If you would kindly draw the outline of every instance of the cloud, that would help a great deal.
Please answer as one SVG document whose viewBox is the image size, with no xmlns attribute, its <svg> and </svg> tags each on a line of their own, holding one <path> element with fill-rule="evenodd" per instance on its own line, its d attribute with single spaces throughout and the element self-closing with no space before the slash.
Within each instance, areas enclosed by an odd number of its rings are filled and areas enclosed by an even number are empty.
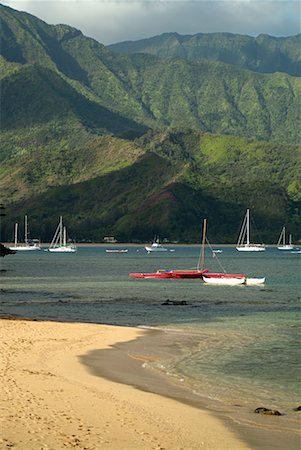
<svg viewBox="0 0 301 450">
<path fill-rule="evenodd" d="M 65 23 L 79 29 L 86 35 L 94 38 L 100 42 L 107 44 L 127 40 L 136 40 L 172 31 L 182 34 L 193 34 L 201 32 L 228 32 L 253 35 L 263 33 L 278 36 L 294 35 L 300 32 L 300 1 L 267 0 L 263 1 L 253 0 L 200 0 L 196 1 L 186 0 L 174 0 L 170 1 L 158 0 L 119 0 L 94 1 L 86 0 L 6 0 L 2 3 L 15 9 L 28 12 L 51 24 Z"/>
</svg>

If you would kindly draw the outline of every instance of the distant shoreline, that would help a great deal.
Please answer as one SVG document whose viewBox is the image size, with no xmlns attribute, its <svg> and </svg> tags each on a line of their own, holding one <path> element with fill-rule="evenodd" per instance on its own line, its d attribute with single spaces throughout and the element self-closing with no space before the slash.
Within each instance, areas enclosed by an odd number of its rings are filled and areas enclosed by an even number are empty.
<svg viewBox="0 0 301 450">
<path fill-rule="evenodd" d="M 150 242 L 140 243 L 114 243 L 116 244 L 110 243 L 77 243 L 73 243 L 78 247 L 102 247 L 106 248 L 133 247 L 144 247 L 150 244 Z M 187 244 L 179 243 L 175 244 L 169 243 L 163 243 L 162 245 L 167 248 L 171 248 L 192 247 L 196 247 L 200 248 L 202 245 L 197 243 L 193 244 Z M 219 247 L 224 248 L 234 248 L 238 245 L 236 243 L 230 244 L 213 244 L 215 243 L 209 245 L 205 243 L 205 248 L 209 248 L 211 247 L 214 249 Z M 277 248 L 277 244 L 267 244 L 265 248 Z M 15 244 L 12 242 L 3 242 L 3 245 L 8 246 L 12 246 Z M 51 243 L 41 243 L 41 247 L 44 248 L 48 247 Z M 301 242 L 295 243 L 295 247 L 301 246 Z"/>
</svg>

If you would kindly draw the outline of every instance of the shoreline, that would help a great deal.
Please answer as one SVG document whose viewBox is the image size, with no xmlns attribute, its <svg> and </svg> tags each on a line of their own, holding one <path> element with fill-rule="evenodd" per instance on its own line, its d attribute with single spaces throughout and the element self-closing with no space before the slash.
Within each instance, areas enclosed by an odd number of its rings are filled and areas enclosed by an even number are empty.
<svg viewBox="0 0 301 450">
<path fill-rule="evenodd" d="M 36 320 L 13 317 L 0 318 L 3 390 L 11 406 L 9 410 L 3 403 L 4 430 L 9 430 L 0 443 L 16 444 L 16 448 L 27 450 L 72 448 L 97 449 L 97 442 L 109 449 L 133 449 L 137 448 L 154 449 L 232 449 L 283 449 L 288 442 L 293 444 L 289 448 L 299 448 L 297 440 L 291 441 L 290 434 L 276 428 L 280 418 L 256 416 L 257 423 L 247 426 L 235 422 L 228 409 L 224 406 L 217 408 L 215 403 L 195 395 L 158 372 L 143 368 L 142 363 L 153 359 L 149 354 L 152 336 L 160 337 L 161 331 L 138 328 L 82 323 Z M 109 412 L 108 417 L 96 419 L 89 409 L 90 403 L 95 411 L 104 410 Z M 87 420 L 94 425 L 85 426 Z M 145 431 L 137 432 L 138 428 Z"/>
<path fill-rule="evenodd" d="M 16 319 L 10 320 L 1 318 L 1 372 L 3 399 L 1 406 L 4 432 L 0 444 L 0 448 L 37 449 L 51 449 L 56 450 L 75 447 L 89 450 L 101 448 L 130 450 L 135 449 L 220 449 L 243 450 L 249 448 L 224 422 L 207 411 L 152 392 L 143 391 L 132 386 L 92 374 L 80 360 L 90 352 L 109 349 L 122 343 L 129 343 L 147 334 L 144 329 L 93 324 L 41 321 Z"/>
<path fill-rule="evenodd" d="M 280 419 L 276 416 L 264 416 L 254 413 L 255 405 L 247 407 L 240 404 L 226 404 L 220 401 L 211 399 L 195 393 L 185 386 L 180 378 L 171 377 L 159 369 L 142 368 L 149 363 L 154 363 L 160 365 L 160 361 L 166 362 L 166 355 L 162 357 L 163 351 L 158 352 L 158 348 L 164 341 L 164 331 L 153 328 L 142 327 L 147 332 L 132 341 L 117 343 L 107 350 L 96 350 L 82 356 L 81 360 L 89 369 L 91 373 L 104 378 L 132 386 L 144 392 L 151 392 L 207 412 L 220 420 L 240 438 L 247 445 L 254 450 L 265 449 L 282 450 L 286 448 L 300 450 L 300 440 L 297 429 L 292 428 L 285 415 Z M 172 355 L 176 356 L 173 348 Z"/>
</svg>

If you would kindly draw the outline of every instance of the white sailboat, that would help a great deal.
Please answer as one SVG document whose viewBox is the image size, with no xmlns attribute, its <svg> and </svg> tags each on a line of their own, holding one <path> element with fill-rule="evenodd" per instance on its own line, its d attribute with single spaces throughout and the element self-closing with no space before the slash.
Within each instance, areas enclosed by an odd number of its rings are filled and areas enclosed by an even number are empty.
<svg viewBox="0 0 301 450">
<path fill-rule="evenodd" d="M 53 238 L 49 247 L 49 248 L 45 250 L 50 252 L 65 253 L 73 253 L 77 251 L 77 247 L 73 244 L 68 244 L 67 241 L 67 233 L 66 228 L 63 224 L 63 220 L 62 216 L 60 216 L 60 220 L 56 230 Z"/>
<path fill-rule="evenodd" d="M 266 248 L 264 244 L 254 244 L 250 243 L 250 211 L 248 208 L 241 228 L 241 229 L 236 248 L 239 251 L 245 251 L 252 252 L 264 251 L 267 249 Z"/>
<path fill-rule="evenodd" d="M 292 236 L 293 235 L 289 234 L 289 242 L 287 245 L 286 240 L 286 228 L 284 225 L 283 227 L 279 237 L 277 244 L 277 249 L 280 250 L 292 250 L 294 249 L 294 245 L 292 243 Z"/>
<path fill-rule="evenodd" d="M 14 241 L 14 245 L 8 248 L 15 251 L 32 251 L 41 250 L 41 247 L 39 243 L 39 240 L 35 239 L 28 239 L 28 219 L 27 215 L 25 215 L 24 220 L 24 243 L 22 243 L 18 244 L 18 223 L 15 223 Z"/>
</svg>

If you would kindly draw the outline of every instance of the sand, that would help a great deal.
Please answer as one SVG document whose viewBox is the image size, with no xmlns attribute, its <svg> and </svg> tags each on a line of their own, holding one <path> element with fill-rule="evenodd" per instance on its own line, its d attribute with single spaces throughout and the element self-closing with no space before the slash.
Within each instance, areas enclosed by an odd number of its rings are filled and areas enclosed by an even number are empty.
<svg viewBox="0 0 301 450">
<path fill-rule="evenodd" d="M 1 352 L 0 449 L 51 449 L 55 450 L 76 448 L 81 449 L 106 449 L 139 450 L 156 449 L 189 450 L 196 449 L 237 450 L 249 448 L 221 421 L 206 411 L 154 393 L 141 391 L 134 387 L 94 375 L 80 362 L 83 355 L 94 350 L 109 348 L 116 343 L 130 341 L 142 335 L 145 331 L 134 328 L 89 324 L 0 319 Z"/>
</svg>

